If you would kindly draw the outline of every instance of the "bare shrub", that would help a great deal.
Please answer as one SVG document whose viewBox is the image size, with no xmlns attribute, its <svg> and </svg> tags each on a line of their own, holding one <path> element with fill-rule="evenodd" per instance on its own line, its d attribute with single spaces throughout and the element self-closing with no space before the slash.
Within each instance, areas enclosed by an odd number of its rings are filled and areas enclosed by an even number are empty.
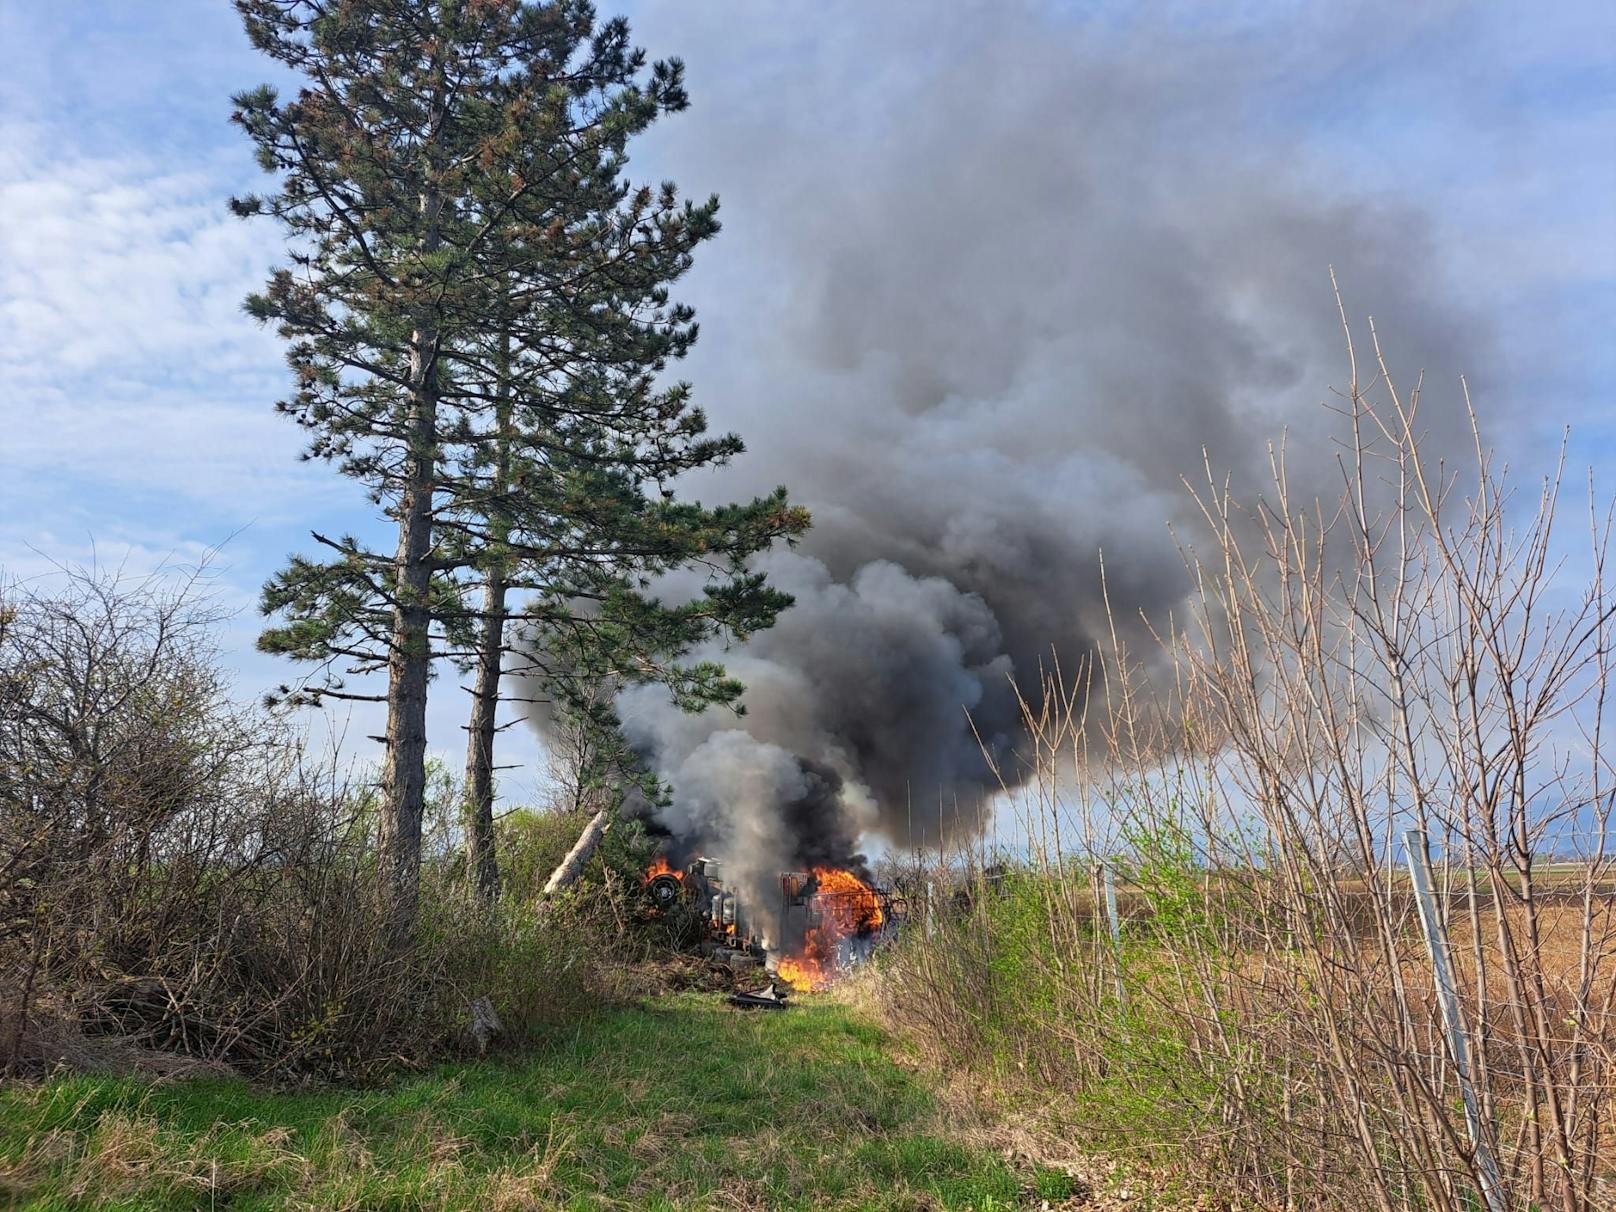
<svg viewBox="0 0 1616 1212">
<path fill-rule="evenodd" d="M 887 1007 L 920 1038 L 1064 1109 L 1065 1125 L 1114 1150 L 1141 1149 L 1190 1167 L 1197 1184 L 1287 1207 L 1563 1209 L 1584 1212 L 1615 1206 L 1616 886 L 1608 844 L 1612 787 L 1603 729 L 1611 665 L 1613 601 L 1603 579 L 1612 515 L 1594 504 L 1574 586 L 1557 558 L 1558 470 L 1520 503 L 1479 439 L 1464 471 L 1421 455 L 1415 394 L 1397 391 L 1375 348 L 1375 381 L 1342 397 L 1349 433 L 1339 500 L 1295 499 L 1278 449 L 1268 492 L 1247 504 L 1211 474 L 1198 495 L 1213 542 L 1185 550 L 1192 594 L 1184 618 L 1154 621 L 1159 649 L 1140 655 L 1117 640 L 1076 678 L 1054 669 L 1024 705 L 1034 776 L 1015 800 L 1030 847 L 1014 878 L 979 890 L 968 910 L 915 932 L 888 965 Z M 1429 836 L 1482 1115 L 1468 1125 L 1406 871 L 1402 834 L 1413 827 Z M 1094 873 L 1109 862 L 1121 885 L 1122 943 L 1113 947 Z M 1489 1149 L 1500 1161 L 1496 1186 L 1479 1159 Z"/>
<path fill-rule="evenodd" d="M 39 1068 L 64 1058 L 62 1026 L 267 1074 L 356 1076 L 459 1046 L 472 997 L 491 997 L 509 1028 L 526 1031 L 578 1010 L 591 987 L 580 928 L 565 921 L 542 922 L 519 902 L 479 907 L 457 876 L 455 848 L 429 856 L 422 930 L 410 948 L 389 940 L 378 873 L 375 792 L 344 777 L 333 759 L 316 760 L 286 718 L 232 702 L 210 638 L 218 616 L 187 584 L 78 571 L 63 575 L 49 592 L 9 586 L 0 598 L 0 1051 L 7 1068 Z"/>
</svg>

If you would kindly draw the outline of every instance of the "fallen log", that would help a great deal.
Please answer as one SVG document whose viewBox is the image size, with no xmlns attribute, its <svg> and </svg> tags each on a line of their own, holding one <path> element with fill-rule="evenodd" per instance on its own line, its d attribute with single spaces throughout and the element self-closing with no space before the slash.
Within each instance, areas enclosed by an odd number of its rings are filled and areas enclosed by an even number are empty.
<svg viewBox="0 0 1616 1212">
<path fill-rule="evenodd" d="M 572 885 L 582 874 L 605 832 L 609 829 L 612 817 L 612 810 L 604 807 L 593 816 L 583 830 L 578 840 L 565 857 L 552 873 L 542 891 L 541 896 L 547 898 Z"/>
</svg>

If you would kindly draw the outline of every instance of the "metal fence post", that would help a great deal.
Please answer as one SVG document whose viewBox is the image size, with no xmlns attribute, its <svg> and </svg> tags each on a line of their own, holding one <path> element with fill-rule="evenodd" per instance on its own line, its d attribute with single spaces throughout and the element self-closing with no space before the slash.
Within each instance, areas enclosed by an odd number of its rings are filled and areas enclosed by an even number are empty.
<svg viewBox="0 0 1616 1212">
<path fill-rule="evenodd" d="M 1115 969 L 1116 990 L 1119 1004 L 1126 1005 L 1126 993 L 1122 972 L 1120 926 L 1112 865 L 1103 861 L 1100 865 L 1102 878 L 1105 907 L 1110 931 Z"/>
<path fill-rule="evenodd" d="M 1492 1151 L 1490 1126 L 1483 1123 L 1471 1073 L 1466 1030 L 1457 991 L 1448 962 L 1448 943 L 1432 892 L 1426 836 L 1423 830 L 1409 829 L 1404 836 L 1408 865 L 1419 908 L 1421 921 L 1443 1010 L 1445 1030 L 1458 1077 L 1468 1133 L 1475 1153 L 1484 1200 L 1490 1212 L 1506 1212 L 1506 1203 L 1498 1168 Z"/>
</svg>

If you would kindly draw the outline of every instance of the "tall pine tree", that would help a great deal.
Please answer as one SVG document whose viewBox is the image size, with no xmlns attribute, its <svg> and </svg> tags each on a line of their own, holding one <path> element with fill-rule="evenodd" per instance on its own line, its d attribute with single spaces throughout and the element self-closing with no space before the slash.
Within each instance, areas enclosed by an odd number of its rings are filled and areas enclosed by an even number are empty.
<svg viewBox="0 0 1616 1212">
<path fill-rule="evenodd" d="M 693 247 L 716 232 L 716 202 L 682 203 L 671 186 L 634 190 L 623 180 L 627 140 L 686 101 L 678 62 L 647 64 L 619 19 L 597 26 L 590 4 L 569 0 L 236 0 L 253 44 L 306 79 L 293 100 L 265 87 L 237 96 L 234 120 L 248 132 L 279 191 L 233 202 L 238 214 L 274 216 L 287 230 L 290 260 L 246 306 L 285 336 L 297 391 L 279 407 L 312 432 L 308 452 L 362 483 L 396 532 L 390 551 L 356 536 L 314 536 L 327 554 L 296 558 L 264 588 L 263 608 L 283 621 L 263 632 L 260 647 L 318 665 L 297 695 L 386 700 L 382 830 L 396 926 L 406 936 L 413 923 L 418 887 L 428 688 L 435 660 L 449 657 L 476 668 L 468 770 L 476 780 L 473 836 L 491 844 L 492 713 L 511 622 L 521 624 L 557 697 L 613 723 L 587 686 L 633 679 L 663 680 L 687 707 L 733 699 L 740 689 L 715 666 L 677 658 L 718 628 L 740 633 L 769 624 L 788 600 L 744 568 L 745 557 L 808 522 L 783 494 L 713 510 L 675 498 L 672 481 L 741 450 L 734 436 L 709 437 L 686 384 L 660 385 L 660 374 L 697 336 L 690 310 L 669 300 L 669 284 L 688 268 Z M 697 560 L 714 574 L 700 598 L 668 606 L 649 591 L 657 574 Z M 386 670 L 384 696 L 353 688 L 350 677 Z M 485 881 L 493 880 L 492 850 L 473 854 Z M 530 591 L 512 610 L 511 591 Z"/>
</svg>

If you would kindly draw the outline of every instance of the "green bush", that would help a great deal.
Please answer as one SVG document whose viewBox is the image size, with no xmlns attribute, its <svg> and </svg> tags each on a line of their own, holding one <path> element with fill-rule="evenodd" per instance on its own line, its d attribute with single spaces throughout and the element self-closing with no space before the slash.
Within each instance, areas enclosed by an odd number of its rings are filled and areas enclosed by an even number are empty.
<svg viewBox="0 0 1616 1212">
<path fill-rule="evenodd" d="M 496 821 L 496 842 L 502 888 L 507 895 L 520 899 L 531 899 L 539 894 L 549 876 L 577 840 L 584 823 L 577 814 L 540 811 L 519 807 L 503 815 Z"/>
<path fill-rule="evenodd" d="M 600 1005 L 601 924 L 585 905 L 574 900 L 551 904 L 507 895 L 486 906 L 460 889 L 425 899 L 419 931 L 421 953 L 442 957 L 441 977 L 437 984 L 438 1015 L 449 1028 L 441 1042 L 447 1050 L 465 1042 L 472 998 L 488 997 L 510 1041 L 538 1038 L 548 1029 L 577 1020 Z"/>
<path fill-rule="evenodd" d="M 1224 934 L 1205 894 L 1204 877 L 1182 840 L 1165 834 L 1136 840 L 1124 887 L 1126 915 L 1120 959 L 1126 993 L 1117 992 L 1117 961 L 1107 924 L 1092 896 L 1059 883 L 1055 874 L 1016 866 L 974 886 L 966 905 L 933 921 L 929 930 L 912 930 L 882 960 L 881 994 L 889 1017 L 922 1047 L 934 1049 L 951 1068 L 962 1064 L 989 1079 L 989 1091 L 1052 1122 L 1048 1126 L 1095 1141 L 1126 1142 L 1129 1152 L 1181 1157 L 1185 1142 L 1204 1136 L 1207 1114 L 1237 1091 L 1251 1131 L 1278 1110 L 1268 1104 L 1274 1084 L 1231 1020 L 1210 1024 L 1200 1008 L 1213 1003 L 1203 983 L 1234 958 L 1217 950 Z"/>
</svg>

